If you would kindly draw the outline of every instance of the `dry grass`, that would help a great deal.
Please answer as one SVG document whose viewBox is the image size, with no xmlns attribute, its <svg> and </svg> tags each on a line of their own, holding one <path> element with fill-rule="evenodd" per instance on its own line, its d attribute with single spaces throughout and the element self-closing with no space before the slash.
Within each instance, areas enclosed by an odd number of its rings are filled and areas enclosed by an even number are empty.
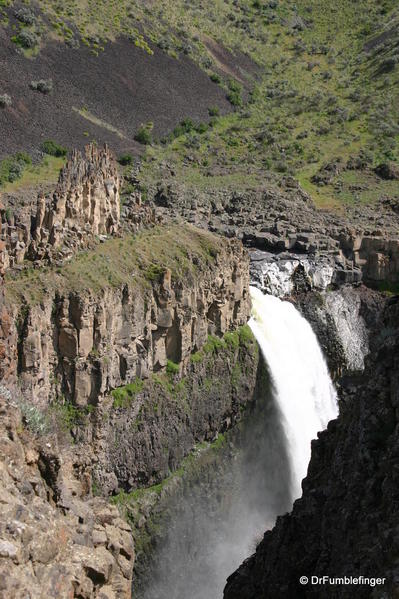
<svg viewBox="0 0 399 599">
<path fill-rule="evenodd" d="M 97 293 L 106 288 L 112 287 L 116 288 L 127 283 L 141 290 L 148 288 L 152 283 L 160 278 L 165 269 L 171 269 L 173 279 L 191 280 L 200 271 L 208 269 L 216 256 L 226 244 L 226 240 L 190 226 L 153 227 L 134 236 L 127 236 L 122 239 L 115 238 L 98 245 L 92 250 L 78 254 L 69 262 L 60 267 L 46 267 L 39 269 L 27 268 L 20 272 L 9 272 L 6 277 L 5 288 L 6 300 L 10 303 L 21 303 L 25 301 L 31 304 L 39 303 L 56 292 L 90 291 Z"/>
</svg>

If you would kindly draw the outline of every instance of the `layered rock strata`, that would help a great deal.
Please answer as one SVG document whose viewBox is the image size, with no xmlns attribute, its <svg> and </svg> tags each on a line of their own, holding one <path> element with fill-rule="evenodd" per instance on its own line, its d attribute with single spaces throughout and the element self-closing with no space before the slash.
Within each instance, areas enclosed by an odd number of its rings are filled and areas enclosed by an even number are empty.
<svg viewBox="0 0 399 599">
<path fill-rule="evenodd" d="M 138 487 L 158 484 L 177 468 L 196 444 L 214 441 L 220 433 L 228 431 L 242 418 L 246 408 L 254 403 L 258 360 L 258 348 L 255 340 L 246 326 L 233 333 L 228 333 L 221 339 L 214 338 L 206 343 L 203 350 L 195 353 L 186 368 L 183 377 L 170 372 L 154 374 L 142 384 L 138 383 L 134 392 L 120 399 L 118 395 L 102 400 L 94 414 L 88 430 L 95 458 L 93 468 L 98 486 L 104 494 L 122 490 L 129 491 Z"/>
<path fill-rule="evenodd" d="M 332 273 L 332 282 L 337 284 L 358 282 L 362 280 L 367 284 L 376 285 L 380 283 L 397 284 L 399 280 L 399 221 L 397 213 L 383 202 L 372 208 L 363 207 L 350 209 L 345 215 L 315 209 L 310 197 L 295 180 L 288 178 L 279 186 L 272 182 L 263 188 L 244 192 L 216 191 L 205 193 L 184 188 L 169 178 L 152 191 L 157 210 L 166 217 L 180 217 L 189 222 L 226 236 L 240 238 L 246 246 L 274 255 L 273 261 L 279 269 L 281 262 L 301 260 L 315 264 L 324 264 Z"/>
<path fill-rule="evenodd" d="M 103 499 L 91 497 L 91 483 L 89 471 L 80 470 L 85 461 L 79 448 L 60 447 L 54 435 L 45 434 L 37 438 L 23 427 L 20 409 L 5 388 L 0 387 L 0 502 L 2 507 L 0 515 L 0 596 L 61 599 L 128 599 L 131 595 L 131 581 L 134 562 L 134 550 L 130 526 L 120 517 L 118 510 Z"/>
<path fill-rule="evenodd" d="M 221 335 L 246 323 L 250 313 L 249 282 L 249 258 L 239 241 L 227 241 L 192 228 L 171 227 L 164 233 L 161 228 L 158 233 L 142 236 L 138 246 L 140 252 L 146 252 L 148 244 L 175 244 L 177 253 L 185 252 L 185 271 L 176 277 L 159 256 L 158 264 L 149 263 L 141 268 L 137 262 L 130 264 L 129 260 L 135 251 L 135 242 L 111 240 L 103 244 L 96 254 L 90 254 L 62 269 L 63 281 L 58 275 L 57 269 L 34 273 L 30 283 L 31 297 L 27 292 L 24 273 L 6 282 L 5 289 L 13 324 L 10 332 L 17 341 L 19 383 L 22 391 L 28 393 L 33 403 L 44 406 L 52 399 L 62 395 L 79 406 L 97 403 L 100 397 L 138 377 L 147 378 L 151 373 L 165 370 L 168 360 L 179 364 L 182 371 L 188 363 L 191 353 L 200 349 L 205 343 L 209 334 Z M 84 261 L 88 269 L 98 268 L 98 275 L 81 287 L 82 282 L 75 272 Z M 113 260 L 117 268 L 132 269 L 117 282 L 113 282 Z M 109 274 L 99 279 L 105 267 Z M 38 302 L 36 294 L 41 288 L 42 294 Z M 63 292 L 61 285 L 70 288 Z M 98 261 L 90 263 L 94 256 Z"/>
</svg>

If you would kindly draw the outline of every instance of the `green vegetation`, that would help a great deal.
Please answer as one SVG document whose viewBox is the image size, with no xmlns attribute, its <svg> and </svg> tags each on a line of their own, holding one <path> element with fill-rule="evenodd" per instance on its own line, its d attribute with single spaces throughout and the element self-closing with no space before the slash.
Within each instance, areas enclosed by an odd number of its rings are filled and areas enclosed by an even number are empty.
<svg viewBox="0 0 399 599">
<path fill-rule="evenodd" d="M 226 349 L 235 351 L 241 347 L 249 349 L 253 347 L 257 347 L 256 341 L 250 328 L 248 325 L 243 325 L 238 330 L 231 332 L 226 332 L 222 338 L 210 335 L 202 349 L 196 352 L 191 355 L 191 362 L 194 364 L 202 362 L 206 356 L 211 356 L 220 351 L 226 350 Z"/>
<path fill-rule="evenodd" d="M 89 251 L 79 253 L 61 268 L 54 266 L 35 269 L 27 266 L 21 271 L 9 272 L 6 276 L 5 290 L 7 301 L 23 303 L 24 297 L 31 305 L 40 302 L 51 293 L 90 289 L 93 293 L 107 287 L 116 288 L 127 282 L 144 293 L 154 281 L 153 273 L 162 274 L 166 269 L 170 270 L 172 279 L 191 281 L 200 273 L 207 271 L 214 259 L 211 254 L 215 255 L 224 249 L 224 240 L 206 231 L 201 231 L 189 225 L 171 225 L 167 227 L 155 227 L 141 232 L 134 236 L 128 235 L 121 239 L 113 238 Z"/>
<path fill-rule="evenodd" d="M 1 0 L 0 21 L 27 54 L 37 52 L 48 39 L 62 40 L 71 46 L 84 45 L 97 55 L 120 34 L 127 36 L 135 46 L 152 55 L 155 46 L 173 56 L 189 55 L 225 93 L 233 108 L 231 114 L 219 116 L 217 110 L 209 109 L 210 125 L 179 125 L 157 145 L 147 124 L 141 127 L 135 138 L 145 146 L 142 184 L 149 187 L 158 175 L 160 166 L 166 162 L 188 186 L 236 188 L 260 185 L 271 172 L 277 179 L 287 175 L 295 177 L 319 207 L 339 207 L 372 203 L 380 197 L 392 193 L 392 184 L 373 174 L 372 167 L 388 160 L 399 162 L 398 90 L 399 64 L 396 40 L 399 27 L 399 12 L 396 0 L 338 0 L 333 3 L 323 0 L 282 0 L 276 1 L 230 0 L 201 4 L 192 0 L 162 0 L 151 5 L 130 0 L 65 0 L 61 3 L 40 0 L 38 7 L 28 0 L 22 9 L 12 0 Z M 331 177 L 323 177 L 323 168 L 334 163 L 341 164 Z M 240 66 L 240 52 L 252 59 L 253 67 Z M 12 32 L 9 18 L 16 6 L 19 16 Z M 235 52 L 236 58 L 228 59 L 228 51 Z"/>
<path fill-rule="evenodd" d="M 167 374 L 174 376 L 174 375 L 178 375 L 180 371 L 180 365 L 170 360 L 168 360 L 166 370 Z"/>
<path fill-rule="evenodd" d="M 123 166 L 128 166 L 132 164 L 133 162 L 133 158 L 131 154 L 122 154 L 117 159 L 119 164 Z"/>
<path fill-rule="evenodd" d="M 27 167 L 32 164 L 30 156 L 22 152 L 16 154 L 5 159 L 0 162 L 0 186 L 4 186 L 8 183 L 13 183 L 22 177 L 24 172 Z"/>
<path fill-rule="evenodd" d="M 243 105 L 242 90 L 242 86 L 238 82 L 231 78 L 228 85 L 229 90 L 227 95 L 227 99 L 229 100 L 232 105 L 237 107 Z"/>
<path fill-rule="evenodd" d="M 45 140 L 41 145 L 41 150 L 45 153 L 51 156 L 58 157 L 64 157 L 67 155 L 68 149 L 60 145 L 56 142 L 52 140 Z"/>
<path fill-rule="evenodd" d="M 89 415 L 93 412 L 95 406 L 91 405 L 83 407 L 76 406 L 71 402 L 62 397 L 60 397 L 49 406 L 46 415 L 46 419 L 49 423 L 49 427 L 51 422 L 53 422 L 56 428 L 63 432 L 70 432 L 73 427 L 80 425 L 85 424 Z"/>
<path fill-rule="evenodd" d="M 19 153 L 0 162 L 0 185 L 1 191 L 10 192 L 29 187 L 42 183 L 55 183 L 58 178 L 60 170 L 65 162 L 65 157 L 59 158 L 47 155 L 43 159 L 39 164 L 32 164 L 29 156 L 24 154 Z"/>
<path fill-rule="evenodd" d="M 21 399 L 17 402 L 21 412 L 22 416 L 25 423 L 28 429 L 34 434 L 39 436 L 45 434 L 49 429 L 49 424 L 45 414 L 32 403 Z"/>
<path fill-rule="evenodd" d="M 152 139 L 151 130 L 148 126 L 142 126 L 134 137 L 135 140 L 141 144 L 145 145 L 149 145 L 152 143 Z"/>
<path fill-rule="evenodd" d="M 293 175 L 321 208 L 374 203 L 379 197 L 394 193 L 392 182 L 383 180 L 373 173 L 372 168 L 385 160 L 399 161 L 398 95 L 399 71 L 394 33 L 399 27 L 399 12 L 392 0 L 377 3 L 372 0 L 361 0 L 355 3 L 344 0 L 332 4 L 322 0 L 300 0 L 294 3 L 286 0 L 274 3 L 239 0 L 199 8 L 192 3 L 162 3 L 147 22 L 148 31 L 157 29 L 161 17 L 170 24 L 178 22 L 193 46 L 193 56 L 215 82 L 223 87 L 236 111 L 212 120 L 209 128 L 200 136 L 190 127 L 178 127 L 157 146 L 151 148 L 141 176 L 144 183 L 151 184 L 161 162 L 167 161 L 187 186 L 206 188 L 221 187 L 234 189 L 260 186 L 269 172 L 277 176 Z M 249 85 L 231 76 L 214 51 L 218 44 L 244 52 L 251 57 L 258 75 L 256 83 L 249 81 L 250 93 L 244 91 Z M 323 181 L 323 168 L 334 163 L 342 164 L 331 177 Z M 206 37 L 213 43 L 195 42 Z M 216 66 L 227 75 L 215 73 Z"/>
<path fill-rule="evenodd" d="M 134 398 L 143 390 L 144 386 L 144 381 L 137 377 L 134 381 L 122 387 L 117 388 L 112 391 L 111 394 L 113 398 L 113 408 L 125 408 L 129 406 Z"/>
</svg>

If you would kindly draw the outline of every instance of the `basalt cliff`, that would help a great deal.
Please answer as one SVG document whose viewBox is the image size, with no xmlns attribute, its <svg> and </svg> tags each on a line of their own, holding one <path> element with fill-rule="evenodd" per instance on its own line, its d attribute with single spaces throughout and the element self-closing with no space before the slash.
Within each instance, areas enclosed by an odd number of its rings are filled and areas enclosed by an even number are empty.
<svg viewBox="0 0 399 599">
<path fill-rule="evenodd" d="M 292 512 L 279 518 L 274 529 L 267 532 L 254 553 L 229 579 L 224 594 L 225 599 L 244 599 L 302 597 L 398 597 L 398 572 L 395 556 L 398 550 L 397 521 L 398 488 L 397 479 L 398 437 L 398 337 L 399 315 L 397 298 L 392 298 L 384 309 L 381 326 L 384 332 L 375 340 L 363 374 L 357 382 L 341 389 L 340 415 L 312 444 L 312 456 L 307 475 L 303 482 L 303 497 L 295 502 Z M 324 584 L 312 583 L 312 578 L 324 578 L 385 578 L 385 584 L 375 587 L 359 582 L 354 585 L 342 583 Z"/>
<path fill-rule="evenodd" d="M 389 544 L 394 543 L 393 522 L 394 491 L 395 417 L 396 303 L 376 291 L 380 283 L 397 284 L 397 225 L 387 208 L 370 227 L 364 219 L 356 229 L 353 223 L 317 213 L 308 195 L 298 187 L 245 198 L 236 195 L 192 200 L 168 187 L 158 188 L 144 201 L 133 176 L 128 175 L 129 193 L 123 191 L 121 174 L 108 148 L 88 147 L 84 153 L 74 152 L 62 171 L 56 189 L 10 211 L 8 195 L 3 200 L 1 234 L 0 342 L 2 469 L 0 539 L 3 596 L 40 597 L 119 598 L 141 593 L 144 581 L 153 574 L 152 556 L 180 512 L 176 502 L 190 497 L 192 486 L 203 486 L 217 523 L 222 502 L 233 502 L 233 493 L 220 500 L 221 481 L 233 489 L 241 453 L 265 452 L 264 431 L 273 436 L 270 380 L 259 357 L 258 347 L 247 324 L 251 312 L 249 284 L 294 302 L 310 322 L 327 357 L 330 372 L 340 388 L 341 415 L 313 445 L 311 462 L 302 500 L 296 501 L 292 514 L 278 519 L 276 527 L 265 535 L 256 552 L 227 582 L 226 598 L 316 596 L 320 589 L 299 585 L 298 575 L 351 574 L 373 575 L 375 563 L 388 580 L 387 593 L 394 587 Z M 262 486 L 262 460 L 247 472 L 246 487 Z M 380 235 L 377 225 L 389 229 L 389 239 Z M 379 542 L 369 548 L 370 530 Z M 342 544 L 343 530 L 350 531 L 346 545 Z M 344 520 L 339 514 L 343 504 L 348 513 Z M 185 550 L 185 539 L 179 539 L 179 550 Z M 222 468 L 229 463 L 230 478 Z M 367 353 L 365 374 L 360 376 Z"/>
<path fill-rule="evenodd" d="M 210 442 L 241 419 L 244 408 L 253 396 L 257 366 L 257 346 L 245 327 L 249 314 L 249 257 L 238 240 L 227 241 L 188 225 L 160 224 L 153 207 L 134 196 L 120 220 L 119 176 L 109 151 L 90 147 L 84 156 L 75 153 L 63 171 L 54 194 L 9 219 L 2 211 L 1 364 L 2 504 L 1 530 L 2 596 L 63 597 L 129 597 L 135 555 L 130 525 L 120 519 L 118 510 L 105 499 L 109 496 L 158 483 L 178 468 L 197 443 Z"/>
</svg>

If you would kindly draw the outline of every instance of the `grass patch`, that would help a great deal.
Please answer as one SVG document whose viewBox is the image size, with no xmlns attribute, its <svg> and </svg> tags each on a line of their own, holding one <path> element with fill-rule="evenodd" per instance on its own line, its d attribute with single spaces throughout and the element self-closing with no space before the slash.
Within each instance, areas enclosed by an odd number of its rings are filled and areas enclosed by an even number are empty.
<svg viewBox="0 0 399 599">
<path fill-rule="evenodd" d="M 166 369 L 167 374 L 171 375 L 172 376 L 178 375 L 180 371 L 180 365 L 176 363 L 175 363 L 171 360 L 167 360 L 167 364 Z"/>
<path fill-rule="evenodd" d="M 255 345 L 256 347 L 256 341 L 250 328 L 248 325 L 243 325 L 235 331 L 230 331 L 225 333 L 222 338 L 211 335 L 208 338 L 202 349 L 196 352 L 191 355 L 191 362 L 194 364 L 201 363 L 207 356 L 211 356 L 220 351 L 226 350 L 235 351 L 242 347 L 250 349 Z"/>
<path fill-rule="evenodd" d="M 46 183 L 47 184 L 56 183 L 58 179 L 60 169 L 65 165 L 65 158 L 58 158 L 51 156 L 46 156 L 38 165 L 28 164 L 25 165 L 20 176 L 13 181 L 9 181 L 7 177 L 0 176 L 2 183 L 0 181 L 1 190 L 5 192 L 12 192 Z M 0 164 L 0 174 L 2 171 L 2 167 Z"/>
<path fill-rule="evenodd" d="M 124 139 L 125 135 L 119 130 L 112 125 L 94 115 L 85 108 L 77 109 L 79 108 L 72 107 L 72 110 L 77 113 L 86 120 L 106 130 L 116 134 L 120 139 Z"/>
<path fill-rule="evenodd" d="M 155 227 L 141 232 L 135 236 L 128 235 L 122 239 L 114 238 L 96 246 L 93 250 L 79 253 L 61 268 L 53 266 L 39 269 L 27 268 L 19 272 L 8 272 L 6 276 L 5 293 L 8 302 L 23 303 L 24 297 L 29 304 L 39 303 L 51 294 L 89 290 L 99 293 L 105 288 L 117 288 L 127 283 L 144 294 L 155 281 L 151 273 L 160 273 L 169 268 L 173 280 L 194 280 L 200 272 L 208 271 L 212 263 L 208 250 L 210 245 L 215 253 L 224 251 L 225 241 L 206 231 L 199 230 L 191 226 L 172 225 L 167 227 Z"/>
<path fill-rule="evenodd" d="M 113 398 L 113 408 L 125 408 L 129 407 L 133 399 L 143 390 L 144 386 L 144 382 L 141 378 L 137 378 L 129 384 L 112 390 L 111 394 Z"/>
</svg>

